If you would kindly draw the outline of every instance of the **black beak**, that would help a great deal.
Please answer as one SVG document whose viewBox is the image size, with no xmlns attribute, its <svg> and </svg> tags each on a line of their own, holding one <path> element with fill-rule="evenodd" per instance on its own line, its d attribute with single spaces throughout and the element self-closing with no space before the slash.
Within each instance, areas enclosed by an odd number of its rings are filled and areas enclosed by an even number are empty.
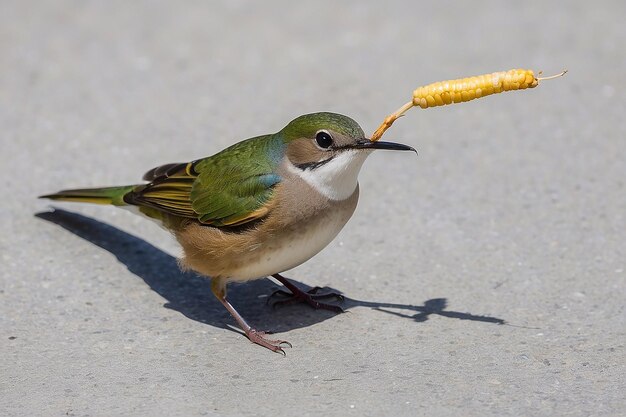
<svg viewBox="0 0 626 417">
<path fill-rule="evenodd" d="M 388 150 L 409 151 L 417 152 L 413 147 L 406 145 L 398 143 L 381 141 L 371 141 L 368 139 L 363 139 L 358 141 L 356 145 L 352 146 L 352 148 L 357 149 L 373 149 Z"/>
</svg>

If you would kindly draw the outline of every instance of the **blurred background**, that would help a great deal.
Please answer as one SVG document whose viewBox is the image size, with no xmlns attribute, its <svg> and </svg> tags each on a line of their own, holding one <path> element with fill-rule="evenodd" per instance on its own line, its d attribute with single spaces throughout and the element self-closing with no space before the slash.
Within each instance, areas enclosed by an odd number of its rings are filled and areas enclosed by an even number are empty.
<svg viewBox="0 0 626 417">
<path fill-rule="evenodd" d="M 626 5 L 623 1 L 519 2 L 334 2 L 0 1 L 0 171 L 5 198 L 0 207 L 0 415 L 202 415 L 348 415 L 617 415 L 624 412 L 625 189 L 625 133 Z M 369 134 L 420 85 L 514 68 L 529 68 L 550 75 L 568 69 L 566 77 L 541 83 L 537 88 L 429 110 L 412 109 L 386 133 L 384 138 L 416 146 L 420 156 L 374 154 L 362 170 L 360 207 L 344 231 L 322 254 L 287 274 L 308 285 L 332 286 L 353 299 L 352 307 L 368 306 L 340 316 L 322 315 L 297 307 L 274 313 L 261 297 L 268 288 L 237 286 L 231 291 L 256 325 L 268 324 L 295 345 L 284 358 L 254 346 L 227 328 L 230 321 L 207 294 L 195 296 L 194 289 L 206 289 L 198 278 L 176 272 L 173 257 L 180 252 L 174 240 L 155 225 L 128 213 L 100 207 L 63 204 L 63 208 L 113 226 L 72 220 L 103 236 L 90 238 L 95 245 L 33 214 L 48 210 L 49 204 L 34 197 L 57 189 L 133 183 L 152 166 L 206 157 L 241 139 L 279 130 L 298 114 L 331 110 L 354 117 Z M 181 307 L 168 309 L 164 281 L 150 282 L 159 269 L 173 275 L 180 300 L 194 299 L 193 315 Z M 506 319 L 510 326 L 422 313 L 443 310 L 476 316 Z M 126 241 L 129 253 L 142 246 L 128 263 L 117 237 Z"/>
</svg>

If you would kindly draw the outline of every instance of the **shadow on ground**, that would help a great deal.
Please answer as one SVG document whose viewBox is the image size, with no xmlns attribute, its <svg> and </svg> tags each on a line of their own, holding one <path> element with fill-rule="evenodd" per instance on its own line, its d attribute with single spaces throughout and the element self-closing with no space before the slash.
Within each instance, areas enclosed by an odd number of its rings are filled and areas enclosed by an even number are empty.
<svg viewBox="0 0 626 417">
<path fill-rule="evenodd" d="M 167 300 L 165 307 L 178 311 L 188 318 L 217 327 L 226 328 L 236 327 L 235 322 L 211 293 L 210 280 L 194 273 L 183 272 L 179 269 L 176 258 L 168 254 L 139 238 L 100 221 L 72 212 L 56 208 L 51 211 L 36 213 L 36 217 L 56 224 L 78 236 L 106 250 L 127 266 L 128 270 L 143 279 L 149 287 Z M 320 310 L 315 311 L 304 305 L 290 306 L 273 309 L 266 304 L 267 296 L 279 289 L 279 285 L 267 279 L 261 279 L 242 284 L 230 284 L 229 297 L 231 302 L 251 325 L 261 329 L 268 329 L 274 332 L 283 332 L 312 325 L 335 316 L 331 312 Z M 426 321 L 430 315 L 438 315 L 450 318 L 500 324 L 505 324 L 504 320 L 498 318 L 445 310 L 448 302 L 445 298 L 427 300 L 423 306 L 358 300 L 345 297 L 342 306 L 345 310 L 360 306 L 368 307 L 417 322 Z M 311 288 L 297 281 L 291 280 L 299 287 L 307 290 Z M 331 291 L 340 292 L 335 289 L 327 288 Z"/>
</svg>

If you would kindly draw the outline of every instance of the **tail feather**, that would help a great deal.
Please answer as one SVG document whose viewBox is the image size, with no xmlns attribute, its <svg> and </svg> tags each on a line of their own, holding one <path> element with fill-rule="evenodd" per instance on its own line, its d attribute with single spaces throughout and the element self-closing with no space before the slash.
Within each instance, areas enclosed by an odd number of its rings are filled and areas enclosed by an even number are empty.
<svg viewBox="0 0 626 417">
<path fill-rule="evenodd" d="M 39 196 L 39 198 L 45 198 L 55 200 L 77 202 L 83 202 L 99 204 L 106 204 L 119 206 L 128 205 L 124 200 L 124 196 L 135 189 L 136 185 L 131 185 L 129 186 L 124 186 L 100 188 L 78 189 L 63 190 L 52 194 Z"/>
</svg>

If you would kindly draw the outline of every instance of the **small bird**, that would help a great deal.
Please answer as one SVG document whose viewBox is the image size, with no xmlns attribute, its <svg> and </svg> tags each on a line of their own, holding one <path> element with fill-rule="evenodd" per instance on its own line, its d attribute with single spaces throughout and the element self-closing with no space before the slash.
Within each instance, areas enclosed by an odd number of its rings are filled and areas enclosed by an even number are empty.
<svg viewBox="0 0 626 417">
<path fill-rule="evenodd" d="M 269 339 L 265 332 L 252 328 L 228 301 L 226 287 L 228 282 L 240 282 L 272 276 L 291 291 L 292 300 L 305 302 L 313 307 L 342 312 L 341 308 L 318 300 L 335 294 L 319 294 L 315 288 L 305 293 L 280 274 L 305 262 L 319 252 L 333 240 L 355 211 L 359 194 L 358 175 L 365 159 L 376 149 L 415 151 L 411 146 L 390 142 L 370 141 L 356 122 L 347 116 L 326 112 L 298 116 L 277 133 L 255 137 L 235 144 L 212 156 L 185 163 L 171 163 L 151 169 L 142 177 L 147 183 L 114 187 L 65 190 L 39 197 L 55 200 L 106 204 L 128 208 L 158 222 L 173 233 L 185 252 L 180 265 L 211 278 L 211 291 L 230 313 L 251 341 L 275 352 L 284 353 L 283 346 L 291 346 L 290 342 Z"/>
</svg>

